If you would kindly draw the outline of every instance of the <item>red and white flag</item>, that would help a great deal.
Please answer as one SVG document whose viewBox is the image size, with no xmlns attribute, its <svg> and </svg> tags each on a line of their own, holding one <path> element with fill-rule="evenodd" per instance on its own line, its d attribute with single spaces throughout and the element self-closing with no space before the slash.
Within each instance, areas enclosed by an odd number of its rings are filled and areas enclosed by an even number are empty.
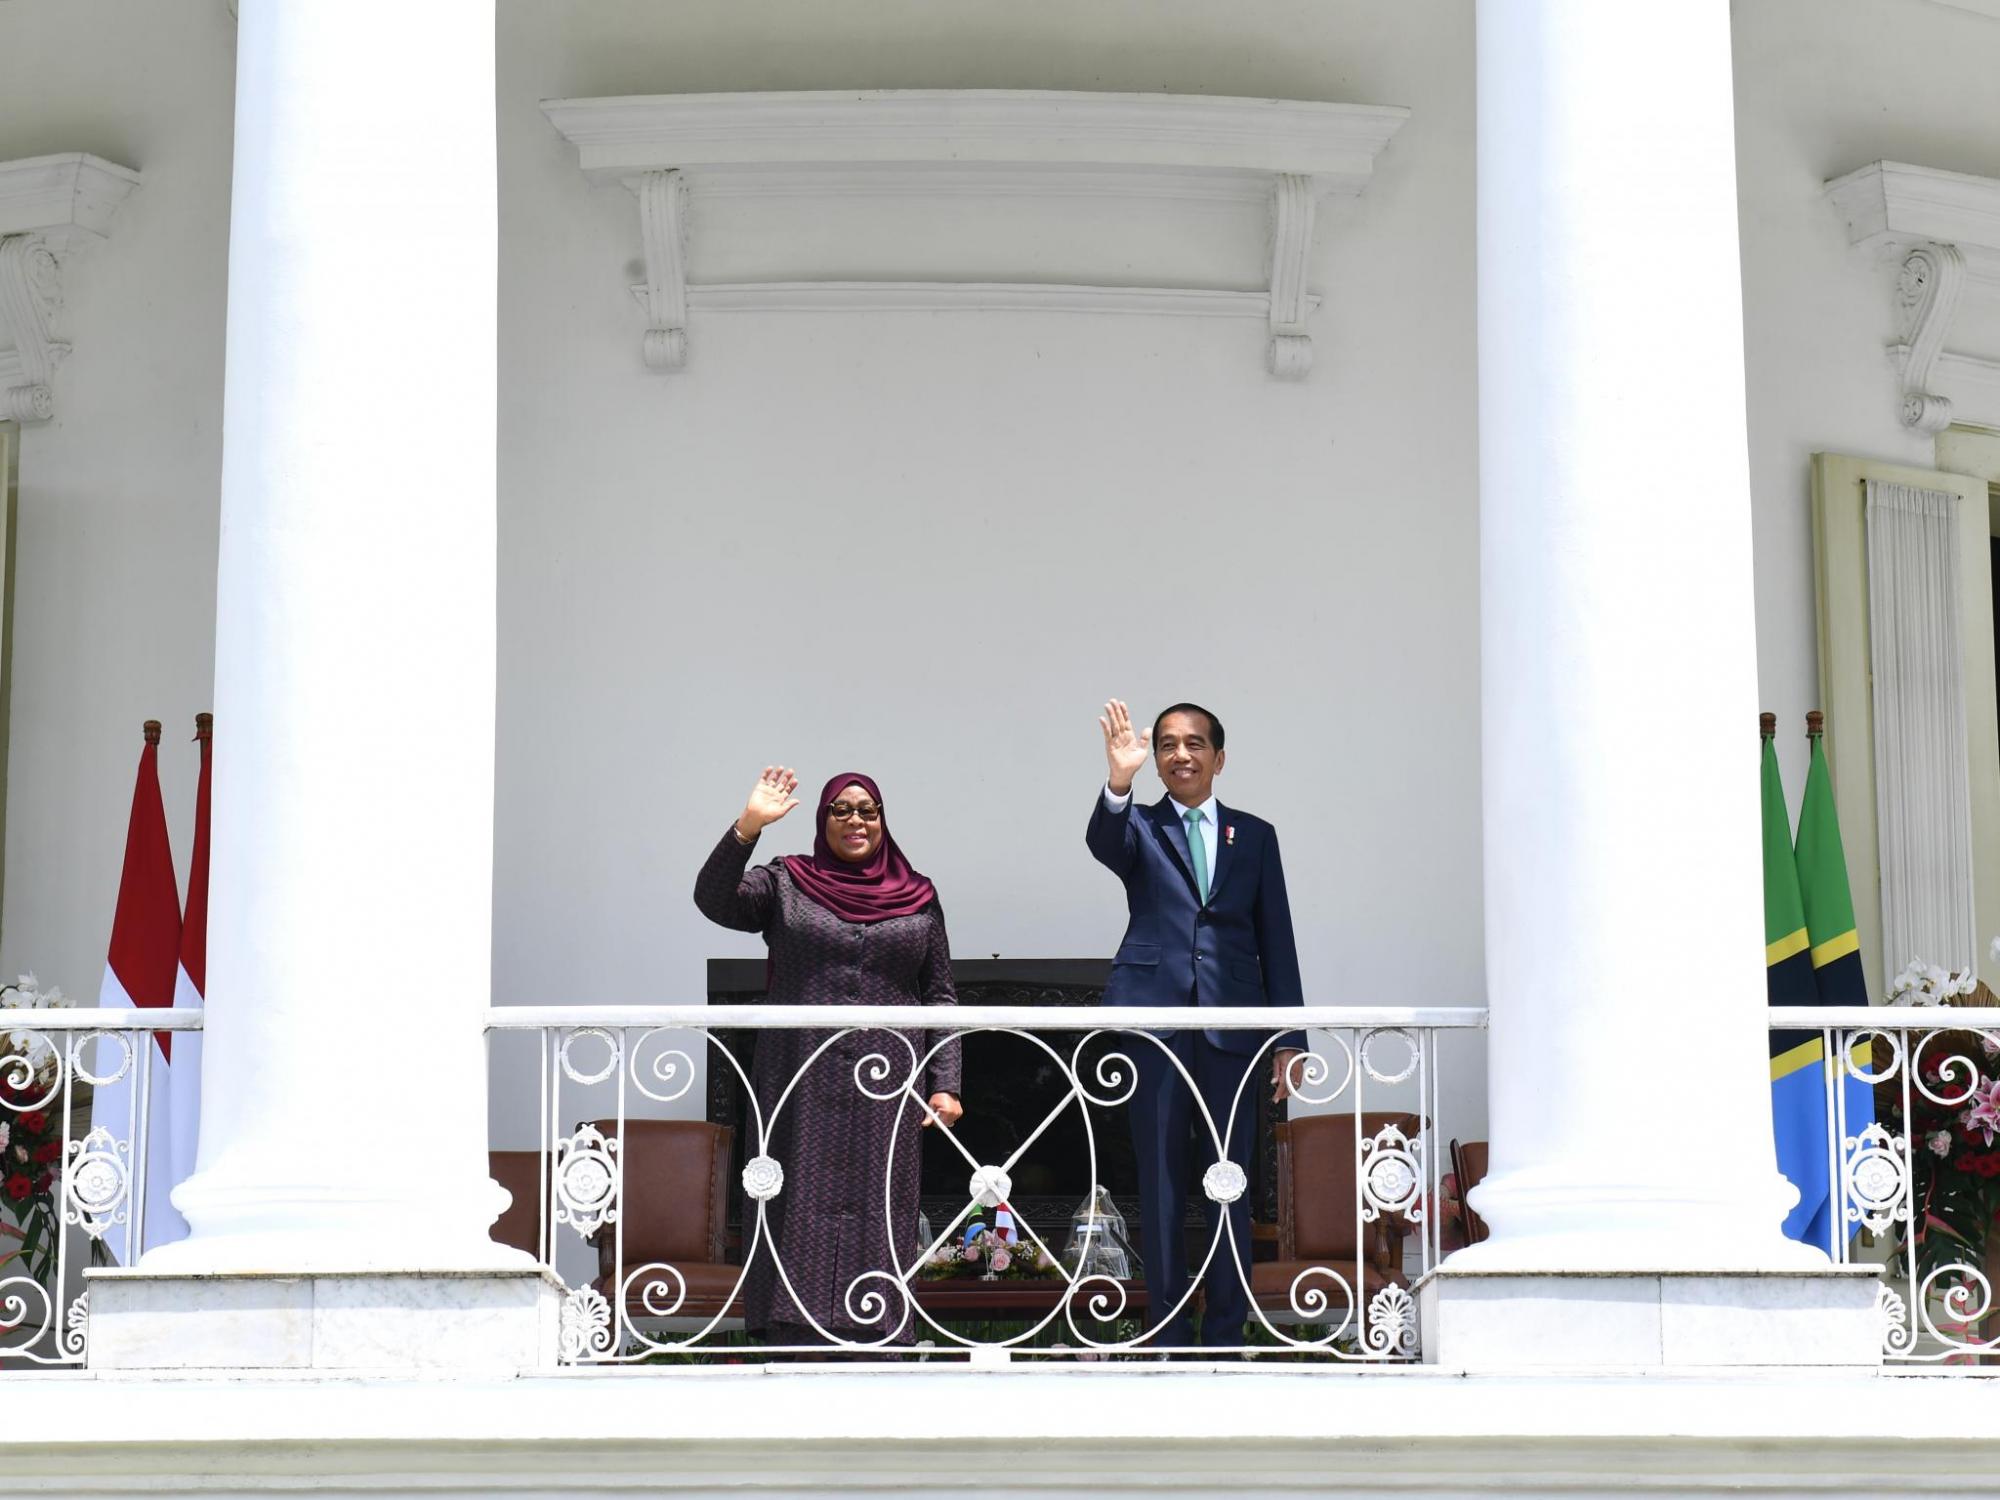
<svg viewBox="0 0 2000 1500">
<path fill-rule="evenodd" d="M 184 913 L 180 928 L 179 957 L 173 1002 L 176 1008 L 199 1008 L 204 1004 L 206 969 L 206 928 L 209 876 L 212 714 L 196 714 L 196 738 L 201 752 L 193 843 Z M 197 1030 L 173 1035 L 169 1076 L 171 1099 L 171 1179 L 176 1186 L 194 1173 L 198 1140 L 203 1034 Z"/>
<path fill-rule="evenodd" d="M 99 1004 L 100 1008 L 166 1008 L 173 1004 L 181 935 L 181 912 L 156 761 L 161 724 L 149 719 L 135 787 L 123 869 Z M 119 1074 L 115 1081 L 96 1086 L 91 1118 L 93 1130 L 102 1128 L 127 1149 L 119 1154 L 128 1165 L 130 1188 L 122 1260 L 129 1265 L 147 1248 L 185 1237 L 187 1227 L 167 1197 L 173 1184 L 169 1034 L 131 1032 L 99 1039 L 92 1070 L 98 1077 Z"/>
</svg>

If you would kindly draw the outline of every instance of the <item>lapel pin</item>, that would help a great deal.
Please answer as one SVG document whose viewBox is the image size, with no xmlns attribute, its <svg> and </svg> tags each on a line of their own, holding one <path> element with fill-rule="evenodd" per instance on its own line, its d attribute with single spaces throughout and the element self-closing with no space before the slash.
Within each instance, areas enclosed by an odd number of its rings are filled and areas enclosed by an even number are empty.
<svg viewBox="0 0 2000 1500">
<path fill-rule="evenodd" d="M 1225 825 L 1225 845 L 1233 845 L 1234 840 L 1235 830 L 1233 825 Z"/>
</svg>

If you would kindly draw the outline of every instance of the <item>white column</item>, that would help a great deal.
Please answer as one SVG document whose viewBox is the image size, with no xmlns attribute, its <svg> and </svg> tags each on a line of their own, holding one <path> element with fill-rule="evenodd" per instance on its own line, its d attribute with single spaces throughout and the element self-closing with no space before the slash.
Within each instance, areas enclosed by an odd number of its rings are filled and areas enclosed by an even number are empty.
<svg viewBox="0 0 2000 1500">
<path fill-rule="evenodd" d="M 147 1272 L 492 1268 L 519 1263 L 486 1234 L 504 1199 L 487 1175 L 483 1009 L 489 997 L 495 687 L 496 187 L 492 0 L 242 1 L 239 26 L 216 655 L 212 899 L 199 1171 L 174 1194 L 193 1231 L 187 1241 L 146 1259 Z"/>
<path fill-rule="evenodd" d="M 1635 6 L 1592 0 L 1482 0 L 1477 12 L 1478 194 L 1485 916 L 1489 995 L 1492 1175 L 1474 1198 L 1493 1238 L 1452 1260 L 1459 1269 L 1774 1270 L 1827 1264 L 1779 1233 L 1794 1190 L 1775 1172 L 1769 1104 L 1755 724 L 1757 689 L 1734 156 L 1730 21 L 1726 0 Z"/>
</svg>

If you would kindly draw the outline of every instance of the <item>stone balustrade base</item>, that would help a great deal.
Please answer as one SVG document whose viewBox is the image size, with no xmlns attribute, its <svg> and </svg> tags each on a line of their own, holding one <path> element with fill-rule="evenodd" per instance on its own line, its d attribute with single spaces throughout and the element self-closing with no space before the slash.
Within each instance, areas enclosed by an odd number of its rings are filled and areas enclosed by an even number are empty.
<svg viewBox="0 0 2000 1500">
<path fill-rule="evenodd" d="M 383 1371 L 451 1373 L 528 1372 L 555 1368 L 562 1287 L 545 1269 L 532 1268 L 499 1272 L 379 1271 L 344 1275 L 259 1273 L 163 1274 L 137 1269 L 96 1269 L 86 1273 L 89 1302 L 89 1368 L 106 1371 Z"/>
<path fill-rule="evenodd" d="M 1792 1272 L 1571 1272 L 1453 1269 L 1447 1265 L 1423 1279 L 1416 1290 L 1425 1363 L 1462 1370 L 1628 1370 L 1757 1367 L 1877 1367 L 1882 1358 L 1877 1269 L 1867 1265 Z"/>
</svg>

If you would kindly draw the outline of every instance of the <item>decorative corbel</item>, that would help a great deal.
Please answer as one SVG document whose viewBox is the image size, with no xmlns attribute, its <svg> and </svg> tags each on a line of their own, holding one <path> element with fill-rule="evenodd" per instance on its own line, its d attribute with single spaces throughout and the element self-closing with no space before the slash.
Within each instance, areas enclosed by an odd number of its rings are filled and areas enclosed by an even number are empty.
<svg viewBox="0 0 2000 1500">
<path fill-rule="evenodd" d="M 1303 379 L 1313 363 L 1313 348 L 1307 321 L 1312 306 L 1306 284 L 1315 220 L 1315 200 L 1311 176 L 1282 172 L 1275 176 L 1272 197 L 1272 247 L 1269 292 L 1269 342 L 1266 362 L 1271 375 L 1290 380 Z"/>
<path fill-rule="evenodd" d="M 13 377 L 0 392 L 0 418 L 26 422 L 46 421 L 53 416 L 53 372 L 69 347 L 55 338 L 52 330 L 61 305 L 61 268 L 52 249 L 36 234 L 16 234 L 0 238 L 0 332 L 12 346 L 16 368 L 9 372 Z"/>
<path fill-rule="evenodd" d="M 678 169 L 644 172 L 638 184 L 646 278 L 644 299 L 648 323 L 642 346 L 644 364 L 652 370 L 679 370 L 687 361 L 687 315 L 686 252 L 687 244 L 686 185 Z"/>
<path fill-rule="evenodd" d="M 1902 341 L 1893 351 L 1901 369 L 1902 399 L 1900 415 L 1903 425 L 1928 433 L 1941 432 L 1952 423 L 1952 401 L 1928 389 L 1965 281 L 1965 260 L 1957 246 L 1928 242 L 1911 248 L 1903 259 L 1897 285 L 1897 307 L 1902 323 Z"/>
<path fill-rule="evenodd" d="M 1159 317 L 1226 317 L 1267 324 L 1266 365 L 1275 377 L 1299 380 L 1314 362 L 1309 321 L 1317 302 L 1307 289 L 1317 199 L 1360 196 L 1381 152 L 1409 116 L 1406 109 L 1290 100 L 1033 90 L 890 90 L 639 95 L 544 101 L 542 108 L 592 180 L 639 196 L 645 280 L 630 290 L 644 311 L 643 365 L 658 371 L 686 366 L 688 312 L 931 311 L 1119 313 Z M 737 249 L 721 242 L 702 261 L 705 283 L 688 285 L 687 250 L 692 189 L 704 204 L 742 197 L 784 201 L 801 217 L 824 195 L 927 203 L 948 221 L 935 253 L 900 243 L 874 267 L 838 265 L 851 279 L 805 273 L 787 281 L 729 279 Z M 964 280 L 941 240 L 974 241 L 981 232 L 965 201 L 989 221 L 1012 213 L 1025 197 L 1039 214 L 1084 191 L 1111 209 L 1127 200 L 1177 213 L 1186 205 L 1222 205 L 1228 218 L 1229 286 L 1147 283 L 1145 266 L 1083 245 L 1046 257 L 1006 253 L 982 280 Z M 798 259 L 825 259 L 805 243 Z"/>
</svg>

